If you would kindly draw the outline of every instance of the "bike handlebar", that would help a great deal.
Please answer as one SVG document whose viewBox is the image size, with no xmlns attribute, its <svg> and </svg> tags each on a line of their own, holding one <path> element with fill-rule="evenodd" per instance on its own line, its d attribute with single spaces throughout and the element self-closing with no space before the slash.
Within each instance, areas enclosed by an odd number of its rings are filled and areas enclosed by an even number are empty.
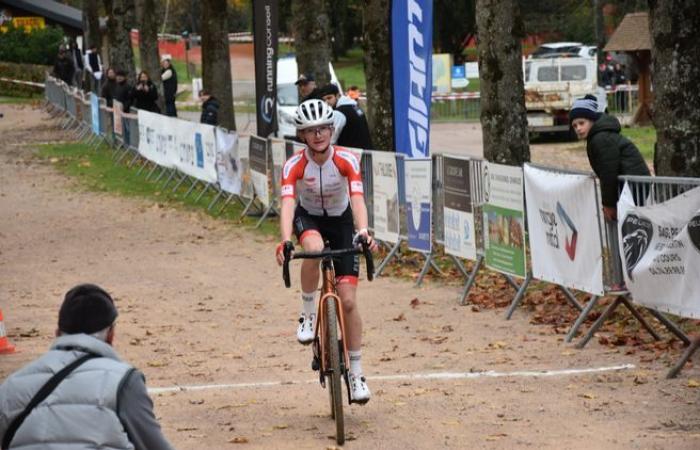
<svg viewBox="0 0 700 450">
<path fill-rule="evenodd" d="M 289 264 L 292 259 L 313 259 L 339 256 L 360 254 L 364 256 L 367 267 L 367 279 L 372 282 L 374 275 L 374 263 L 372 253 L 369 245 L 364 236 L 360 236 L 360 246 L 353 248 L 332 250 L 327 248 L 319 252 L 299 252 L 291 255 L 294 248 L 293 244 L 289 241 L 285 243 L 284 249 L 283 278 L 287 288 L 291 287 L 291 283 L 289 269 Z"/>
</svg>

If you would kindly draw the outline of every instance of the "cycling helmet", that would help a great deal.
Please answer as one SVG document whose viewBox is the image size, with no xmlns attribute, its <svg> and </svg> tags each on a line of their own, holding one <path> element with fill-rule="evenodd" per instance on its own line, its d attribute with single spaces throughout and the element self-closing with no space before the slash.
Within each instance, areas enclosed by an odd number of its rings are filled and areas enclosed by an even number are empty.
<svg viewBox="0 0 700 450">
<path fill-rule="evenodd" d="M 333 118 L 333 109 L 325 101 L 318 99 L 311 99 L 303 102 L 297 107 L 295 115 L 295 123 L 297 130 L 303 130 L 310 127 L 325 125 L 331 125 L 334 123 Z"/>
</svg>

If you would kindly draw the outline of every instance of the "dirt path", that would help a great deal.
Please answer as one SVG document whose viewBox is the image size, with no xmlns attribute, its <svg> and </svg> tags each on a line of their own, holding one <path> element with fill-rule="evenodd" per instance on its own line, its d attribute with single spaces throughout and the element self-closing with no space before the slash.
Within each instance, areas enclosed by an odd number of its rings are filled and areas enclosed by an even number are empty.
<svg viewBox="0 0 700 450">
<path fill-rule="evenodd" d="M 46 350 L 51 341 L 62 293 L 74 284 L 89 281 L 101 284 L 116 296 L 119 312 L 116 348 L 124 358 L 144 370 L 151 389 L 183 385 L 223 385 L 206 390 L 170 391 L 153 394 L 157 412 L 167 437 L 180 449 L 211 449 L 242 448 L 271 449 L 327 448 L 334 446 L 326 392 L 322 391 L 309 367 L 309 350 L 294 342 L 298 289 L 284 290 L 273 256 L 274 241 L 194 213 L 165 208 L 153 203 L 82 191 L 74 182 L 56 173 L 50 162 L 35 159 L 31 143 L 66 138 L 48 127 L 45 116 L 35 110 L 1 105 L 0 134 L 0 303 L 11 338 L 21 352 L 0 358 L 0 380 Z M 407 282 L 381 278 L 371 284 L 363 281 L 360 294 L 365 326 L 364 366 L 375 396 L 367 406 L 346 408 L 346 428 L 352 436 L 345 449 L 517 448 L 551 449 L 700 449 L 698 390 L 687 387 L 689 378 L 700 377 L 697 367 L 685 371 L 679 380 L 663 380 L 665 369 L 659 362 L 646 363 L 620 349 L 609 350 L 593 342 L 583 351 L 574 350 L 548 327 L 532 326 L 523 310 L 506 323 L 502 310 L 477 312 L 456 305 L 458 290 L 434 284 L 416 290 Z M 632 363 L 635 368 L 597 373 L 532 376 L 518 372 L 609 367 Z M 431 378 L 411 378 L 416 374 L 438 374 Z M 230 443 L 235 437 L 247 444 Z"/>
</svg>

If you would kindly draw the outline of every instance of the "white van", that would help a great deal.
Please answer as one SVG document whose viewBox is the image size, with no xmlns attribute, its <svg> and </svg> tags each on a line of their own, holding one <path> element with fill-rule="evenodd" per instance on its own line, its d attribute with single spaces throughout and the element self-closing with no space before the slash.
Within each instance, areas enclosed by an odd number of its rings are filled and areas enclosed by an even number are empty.
<svg viewBox="0 0 700 450">
<path fill-rule="evenodd" d="M 298 80 L 298 69 L 295 56 L 291 55 L 290 56 L 280 57 L 277 63 L 277 100 L 278 136 L 284 138 L 292 138 L 296 136 L 296 130 L 294 122 L 294 114 L 299 102 L 298 89 L 294 83 Z M 329 61 L 329 70 L 331 78 L 331 82 L 337 85 L 342 93 L 342 88 L 337 78 L 331 63 Z"/>
</svg>

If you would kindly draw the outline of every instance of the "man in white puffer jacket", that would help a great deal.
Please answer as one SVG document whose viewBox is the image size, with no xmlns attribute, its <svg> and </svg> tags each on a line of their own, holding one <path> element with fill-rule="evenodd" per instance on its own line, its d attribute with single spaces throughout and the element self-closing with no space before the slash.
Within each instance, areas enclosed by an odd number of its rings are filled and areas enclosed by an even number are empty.
<svg viewBox="0 0 700 450">
<path fill-rule="evenodd" d="M 34 450 L 43 449 L 172 449 L 163 435 L 154 415 L 152 402 L 147 393 L 143 374 L 120 359 L 112 347 L 117 310 L 110 295 L 97 285 L 83 284 L 68 291 L 59 312 L 57 338 L 47 353 L 10 376 L 0 387 L 0 440 L 5 443 L 8 430 L 15 419 L 20 416 L 37 393 L 55 374 L 86 354 L 95 355 L 70 372 L 45 399 L 36 405 L 18 427 L 9 445 L 10 449 Z"/>
</svg>

